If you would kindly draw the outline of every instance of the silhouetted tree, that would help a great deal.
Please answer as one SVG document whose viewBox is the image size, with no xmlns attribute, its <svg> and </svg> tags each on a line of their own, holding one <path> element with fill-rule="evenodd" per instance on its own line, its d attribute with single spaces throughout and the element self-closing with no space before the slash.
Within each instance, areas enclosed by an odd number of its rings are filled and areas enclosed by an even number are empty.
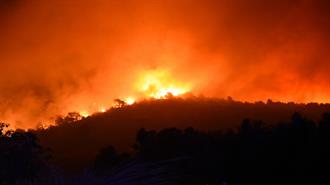
<svg viewBox="0 0 330 185">
<path fill-rule="evenodd" d="M 8 128 L 8 124 L 1 123 L 0 126 L 0 184 L 13 184 L 17 181 L 22 180 L 33 180 L 38 174 L 42 170 L 46 168 L 46 161 L 47 157 L 45 152 L 38 143 L 35 135 L 31 133 L 22 131 L 6 131 L 3 129 Z"/>
<path fill-rule="evenodd" d="M 114 101 L 116 105 L 116 107 L 121 108 L 127 105 L 128 104 L 124 101 L 120 99 L 115 99 Z"/>
<path fill-rule="evenodd" d="M 299 184 L 303 185 L 318 184 L 329 184 L 330 168 L 330 113 L 324 113 L 320 121 L 316 122 L 315 115 L 321 111 L 327 110 L 329 105 L 320 105 L 310 104 L 306 105 L 290 103 L 286 104 L 268 101 L 268 103 L 258 102 L 254 104 L 238 102 L 239 101 L 199 100 L 184 101 L 174 98 L 170 100 L 162 100 L 156 103 L 146 101 L 142 103 L 111 110 L 105 114 L 94 115 L 86 119 L 71 122 L 72 119 L 64 120 L 65 124 L 61 124 L 42 131 L 44 140 L 50 138 L 56 138 L 54 148 L 65 154 L 65 162 L 81 157 L 80 160 L 91 159 L 85 156 L 96 155 L 93 152 L 104 146 L 111 144 L 115 146 L 129 145 L 134 138 L 132 133 L 142 127 L 147 128 L 138 130 L 134 147 L 135 151 L 131 153 L 128 162 L 123 162 L 122 154 L 115 151 L 113 147 L 108 147 L 101 150 L 94 163 L 91 171 L 96 175 L 94 179 L 103 178 L 109 179 L 108 183 L 124 179 L 131 179 L 130 184 L 157 184 L 156 181 L 165 184 L 164 180 L 172 179 L 166 184 L 213 185 L 226 184 L 249 185 L 256 185 Z M 238 125 L 232 120 L 241 119 L 244 114 L 241 112 L 246 112 L 253 117 L 246 119 Z M 307 119 L 307 115 L 314 115 L 313 119 Z M 291 113 L 298 110 L 303 113 Z M 265 121 L 254 121 L 258 118 Z M 231 127 L 223 127 L 223 125 L 231 125 Z M 72 156 L 66 154 L 72 152 Z M 130 138 L 126 140 L 122 138 Z"/>
<path fill-rule="evenodd" d="M 266 126 L 262 122 L 258 121 L 253 122 L 247 119 L 243 121 L 241 126 L 237 132 L 229 132 L 225 133 L 221 132 L 200 132 L 190 128 L 183 130 L 172 128 L 160 130 L 159 132 L 142 129 L 137 133 L 137 142 L 136 146 L 138 156 L 142 156 L 145 160 L 157 160 L 176 157 L 181 157 L 189 160 L 182 160 L 177 167 L 184 174 L 190 173 L 190 176 L 182 175 L 182 181 L 188 184 L 220 184 L 225 182 L 231 184 L 295 184 L 328 184 L 329 169 L 329 151 L 330 143 L 326 134 L 329 130 L 330 116 L 325 113 L 318 127 L 314 122 L 303 117 L 298 113 L 294 113 L 290 122 L 271 126 Z"/>
<path fill-rule="evenodd" d="M 73 123 L 82 119 L 82 115 L 77 112 L 72 112 L 68 113 L 65 117 L 57 117 L 57 119 L 55 121 L 56 124 L 59 125 L 64 124 L 68 124 Z"/>
</svg>

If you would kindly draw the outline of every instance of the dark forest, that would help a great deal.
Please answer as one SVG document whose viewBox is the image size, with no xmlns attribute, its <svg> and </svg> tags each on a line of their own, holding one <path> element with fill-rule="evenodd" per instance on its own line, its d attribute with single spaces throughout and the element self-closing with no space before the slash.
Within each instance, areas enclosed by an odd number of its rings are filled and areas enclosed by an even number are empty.
<svg viewBox="0 0 330 185">
<path fill-rule="evenodd" d="M 64 117 L 59 117 L 56 125 L 46 128 L 39 128 L 27 131 L 19 130 L 13 131 L 6 129 L 6 124 L 1 124 L 1 129 L 0 178 L 2 184 L 138 184 L 194 184 L 198 185 L 211 184 L 215 185 L 222 184 L 329 184 L 330 126 L 330 117 L 329 104 L 300 104 L 272 102 L 243 103 L 229 99 L 189 99 L 173 98 L 165 100 L 152 100 L 118 108 L 114 108 L 104 113 L 99 113 L 83 119 L 78 113 L 71 113 Z"/>
</svg>

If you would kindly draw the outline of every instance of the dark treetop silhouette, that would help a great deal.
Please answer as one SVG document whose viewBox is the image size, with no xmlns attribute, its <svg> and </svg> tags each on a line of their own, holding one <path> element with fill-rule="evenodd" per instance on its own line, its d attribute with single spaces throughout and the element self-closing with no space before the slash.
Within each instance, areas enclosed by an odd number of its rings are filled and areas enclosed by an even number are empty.
<svg viewBox="0 0 330 185">
<path fill-rule="evenodd" d="M 204 128 L 197 124 L 195 128 L 187 126 L 184 118 L 177 116 L 179 120 L 173 120 L 179 128 L 169 127 L 156 123 L 156 128 L 147 127 L 138 129 L 134 133 L 126 132 L 124 137 L 132 138 L 129 150 L 116 150 L 112 145 L 118 145 L 113 138 L 102 136 L 101 129 L 109 135 L 122 134 L 117 132 L 122 126 L 112 125 L 107 127 L 101 122 L 106 118 L 112 121 L 125 121 L 134 118 L 134 110 L 139 115 L 143 109 L 149 110 L 149 105 L 157 109 L 156 102 L 146 102 L 140 105 L 130 106 L 112 110 L 104 114 L 97 115 L 78 121 L 79 115 L 71 114 L 64 118 L 58 120 L 59 125 L 46 129 L 41 129 L 28 132 L 18 131 L 4 132 L 2 127 L 0 158 L 1 164 L 0 168 L 2 184 L 93 184 L 123 184 L 127 185 L 158 184 L 185 184 L 189 185 L 222 184 L 252 184 L 256 185 L 271 184 L 329 184 L 330 150 L 330 113 L 324 113 L 318 121 L 307 118 L 298 113 L 291 113 L 290 119 L 274 124 L 267 124 L 261 121 L 253 121 L 245 118 L 240 124 L 235 124 L 230 127 L 215 127 L 211 121 L 217 117 L 213 111 L 219 109 L 213 101 L 205 103 L 212 108 L 207 115 L 209 119 L 204 118 L 203 115 L 192 115 L 196 124 L 203 119 Z M 265 104 L 248 104 L 224 101 L 231 106 L 252 106 L 273 108 L 273 120 L 278 120 L 275 107 L 304 107 L 307 115 L 314 115 L 307 111 L 309 106 L 323 107 L 328 105 L 291 105 L 269 102 Z M 186 107 L 182 100 L 167 100 L 163 102 L 158 102 L 159 106 L 180 107 L 175 112 L 180 114 L 185 112 L 181 107 Z M 40 140 L 44 147 L 50 147 L 53 156 L 52 161 L 48 159 L 46 150 L 38 144 L 35 135 L 39 136 Z M 52 139 L 57 137 L 58 142 L 47 146 L 45 140 L 46 135 Z M 172 118 L 175 117 L 168 113 L 169 109 L 158 109 Z M 145 121 L 145 127 L 152 123 L 150 118 L 139 121 Z M 95 132 L 94 137 L 101 132 L 100 138 L 92 138 L 91 134 Z M 219 122 L 225 125 L 233 124 L 229 122 Z M 156 112 L 158 118 L 162 118 L 160 112 Z M 80 146 L 75 146 L 77 142 L 82 142 Z M 206 108 L 204 103 L 196 102 Z M 76 172 L 72 173 L 74 163 Z M 61 136 L 67 140 L 64 144 Z M 194 110 L 187 108 L 187 112 Z M 125 119 L 120 115 L 127 115 Z M 57 135 L 58 131 L 62 135 Z M 76 151 L 72 152 L 73 147 Z"/>
</svg>

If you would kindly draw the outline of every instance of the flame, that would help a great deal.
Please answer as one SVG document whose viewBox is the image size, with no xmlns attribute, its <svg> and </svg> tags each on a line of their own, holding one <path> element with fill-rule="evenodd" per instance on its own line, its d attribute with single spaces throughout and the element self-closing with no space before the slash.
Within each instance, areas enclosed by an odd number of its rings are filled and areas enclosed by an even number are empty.
<svg viewBox="0 0 330 185">
<path fill-rule="evenodd" d="M 107 109 L 103 107 L 99 109 L 99 112 L 103 112 L 102 113 L 106 112 Z"/>
<path fill-rule="evenodd" d="M 129 97 L 124 100 L 124 101 L 127 105 L 131 105 L 135 103 L 135 99 L 131 97 Z"/>
<path fill-rule="evenodd" d="M 168 71 L 164 70 L 153 70 L 151 71 L 144 71 L 140 77 L 137 81 L 137 94 L 134 94 L 134 96 L 128 96 L 124 98 L 115 99 L 113 104 L 108 107 L 101 105 L 97 105 L 97 103 L 93 103 L 89 108 L 82 109 L 79 113 L 83 119 L 97 113 L 103 113 L 113 108 L 119 108 L 132 105 L 140 99 L 150 98 L 159 99 L 166 99 L 171 96 L 179 96 L 185 94 L 191 90 L 189 84 L 177 81 L 172 77 Z"/>
<path fill-rule="evenodd" d="M 138 84 L 140 92 L 146 96 L 149 97 L 159 99 L 165 99 L 168 95 L 177 96 L 184 94 L 190 91 L 190 88 L 188 84 L 184 84 L 174 80 L 171 76 L 168 71 L 162 70 L 157 70 L 153 71 L 150 71 L 143 74 Z"/>
<path fill-rule="evenodd" d="M 83 117 L 85 118 L 89 116 L 90 114 L 86 111 L 80 111 L 79 114 Z"/>
<path fill-rule="evenodd" d="M 166 98 L 167 94 L 168 95 L 178 96 L 187 92 L 186 90 L 182 88 L 171 87 L 169 88 L 159 89 L 159 91 L 155 93 L 151 94 L 151 98 L 152 97 L 159 99 L 162 98 Z"/>
</svg>

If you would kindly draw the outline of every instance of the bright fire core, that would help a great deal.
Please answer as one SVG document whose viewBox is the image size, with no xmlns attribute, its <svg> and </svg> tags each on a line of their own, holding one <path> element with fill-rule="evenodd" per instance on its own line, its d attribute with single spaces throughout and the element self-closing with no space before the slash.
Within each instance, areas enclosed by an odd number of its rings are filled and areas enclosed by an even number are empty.
<svg viewBox="0 0 330 185">
<path fill-rule="evenodd" d="M 170 97 L 176 97 L 188 93 L 191 89 L 190 85 L 188 84 L 176 81 L 168 71 L 164 70 L 153 70 L 151 71 L 146 71 L 140 75 L 135 86 L 135 92 L 136 90 L 135 96 L 131 96 L 124 98 L 116 99 L 114 104 L 107 108 L 103 106 L 96 110 L 90 110 L 88 111 L 84 110 L 79 112 L 82 117 L 87 117 L 95 113 L 102 112 L 106 112 L 109 108 L 114 107 L 113 108 L 132 105 L 137 102 L 136 101 L 150 98 L 155 99 L 166 99 Z"/>
<path fill-rule="evenodd" d="M 178 96 L 186 93 L 190 91 L 190 89 L 189 85 L 185 84 L 175 81 L 167 71 L 148 71 L 150 72 L 144 74 L 140 80 L 141 81 L 137 84 L 140 90 L 144 96 L 153 98 L 158 99 L 164 99 L 168 96 Z"/>
</svg>

